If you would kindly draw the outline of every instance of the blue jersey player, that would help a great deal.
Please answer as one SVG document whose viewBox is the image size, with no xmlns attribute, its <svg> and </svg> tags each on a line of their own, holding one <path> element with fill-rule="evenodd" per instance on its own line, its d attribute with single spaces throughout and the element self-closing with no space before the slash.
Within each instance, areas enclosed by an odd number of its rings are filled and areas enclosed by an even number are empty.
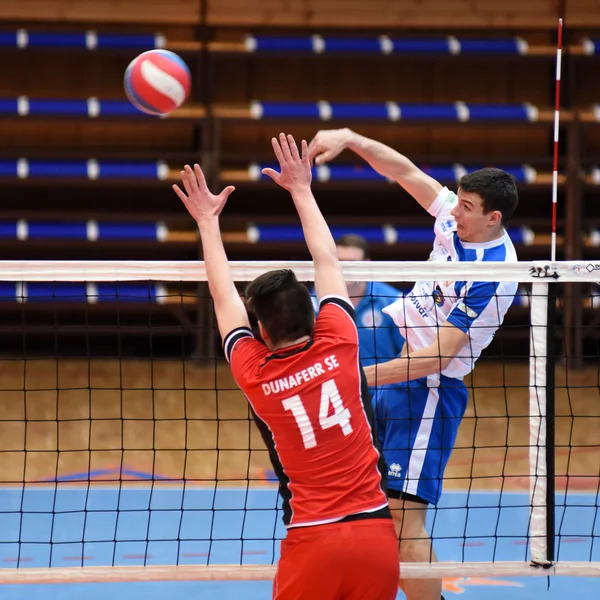
<svg viewBox="0 0 600 600">
<path fill-rule="evenodd" d="M 400 356 L 404 343 L 404 339 L 401 335 L 392 317 L 382 310 L 402 296 L 402 292 L 391 285 L 381 282 L 363 282 L 347 282 L 348 293 L 356 312 L 356 317 L 359 335 L 359 349 L 361 362 L 364 367 L 372 365 L 378 362 L 385 362 Z M 355 234 L 347 234 L 336 239 L 336 248 L 339 261 L 355 261 L 370 260 L 370 252 L 368 243 L 362 236 Z M 312 293 L 314 308 L 318 311 L 318 305 L 313 289 Z M 369 392 L 374 393 L 375 388 L 371 388 Z"/>
<path fill-rule="evenodd" d="M 380 439 L 388 466 L 388 495 L 400 541 L 400 555 L 403 562 L 436 561 L 425 525 L 427 505 L 439 502 L 443 476 L 468 400 L 468 393 L 462 378 L 470 373 L 482 350 L 488 346 L 512 302 L 517 289 L 517 283 L 434 281 L 417 281 L 411 292 L 384 309 L 394 320 L 406 340 L 402 357 L 367 367 L 364 372 L 370 385 L 384 386 L 376 394 L 374 400 Z M 367 161 L 379 173 L 398 182 L 435 219 L 432 261 L 517 261 L 516 251 L 505 228 L 519 201 L 514 176 L 498 169 L 486 168 L 462 176 L 456 195 L 415 166 L 409 159 L 383 144 L 359 135 L 347 129 L 319 131 L 309 146 L 310 158 L 321 164 L 332 159 L 345 149 L 350 149 Z M 438 578 L 400 581 L 408 600 L 440 600 L 442 583 Z"/>
</svg>

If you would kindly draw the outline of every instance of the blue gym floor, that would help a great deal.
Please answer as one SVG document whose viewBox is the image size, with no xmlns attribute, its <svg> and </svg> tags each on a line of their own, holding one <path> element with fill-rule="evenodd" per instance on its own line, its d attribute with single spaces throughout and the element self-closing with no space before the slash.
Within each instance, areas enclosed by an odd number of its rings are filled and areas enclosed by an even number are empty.
<svg viewBox="0 0 600 600">
<path fill-rule="evenodd" d="M 267 485 L 249 490 L 199 487 L 124 485 L 121 489 L 93 484 L 90 488 L 59 484 L 58 489 L 52 486 L 5 487 L 0 489 L 0 568 L 15 568 L 120 565 L 220 564 L 270 564 L 278 558 L 278 541 L 284 534 L 275 487 Z M 446 492 L 436 512 L 431 511 L 430 524 L 438 556 L 441 561 L 518 561 L 527 559 L 528 496 L 516 493 L 466 493 Z M 243 582 L 243 581 L 52 584 L 4 585 L 0 597 L 4 600 L 79 600 L 144 598 L 150 600 L 174 597 L 184 600 L 240 598 L 250 600 L 268 600 L 271 596 L 271 581 Z M 461 597 L 485 600 L 522 600 L 539 597 L 556 600 L 571 596 L 581 600 L 597 600 L 600 596 L 600 579 L 553 577 L 550 582 L 544 577 L 513 578 L 500 580 L 456 577 L 444 581 L 446 598 Z M 562 561 L 600 561 L 600 526 L 598 494 L 557 495 L 557 556 Z"/>
</svg>

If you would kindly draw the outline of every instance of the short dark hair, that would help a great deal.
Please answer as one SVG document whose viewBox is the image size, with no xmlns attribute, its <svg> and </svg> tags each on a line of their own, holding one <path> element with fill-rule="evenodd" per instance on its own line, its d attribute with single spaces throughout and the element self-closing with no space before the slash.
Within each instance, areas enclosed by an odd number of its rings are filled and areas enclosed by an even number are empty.
<svg viewBox="0 0 600 600">
<path fill-rule="evenodd" d="M 368 243 L 366 239 L 360 235 L 356 234 L 346 234 L 336 239 L 335 243 L 337 247 L 341 247 L 354 248 L 358 248 L 362 250 L 364 259 L 370 258 L 370 254 L 369 247 Z"/>
<path fill-rule="evenodd" d="M 247 307 L 263 325 L 269 337 L 274 344 L 287 341 L 293 341 L 301 337 L 312 334 L 314 326 L 315 314 L 310 294 L 306 286 L 298 281 L 293 271 L 286 269 L 281 269 L 268 272 L 258 277 L 247 286 L 245 293 Z"/>
<path fill-rule="evenodd" d="M 516 178 L 511 174 L 496 168 L 483 168 L 462 176 L 459 182 L 459 187 L 463 192 L 477 193 L 482 199 L 483 212 L 499 211 L 502 215 L 502 225 L 505 226 L 518 205 L 518 196 Z"/>
</svg>

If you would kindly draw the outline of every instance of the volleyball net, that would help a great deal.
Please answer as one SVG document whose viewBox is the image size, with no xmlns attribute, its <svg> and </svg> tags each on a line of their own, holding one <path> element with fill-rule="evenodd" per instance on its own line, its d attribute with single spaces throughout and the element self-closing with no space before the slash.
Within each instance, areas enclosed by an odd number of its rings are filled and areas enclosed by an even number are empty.
<svg viewBox="0 0 600 600">
<path fill-rule="evenodd" d="M 275 573 L 280 541 L 284 535 L 275 476 L 245 399 L 234 382 L 221 352 L 202 262 L 0 262 L 0 330 L 3 339 L 0 372 L 0 582 L 214 579 L 270 579 Z M 348 282 L 387 282 L 403 294 L 417 281 L 517 281 L 519 291 L 501 327 L 467 379 L 469 403 L 444 479 L 440 505 L 429 508 L 428 525 L 440 563 L 401 564 L 404 577 L 445 577 L 551 575 L 600 576 L 600 288 L 600 261 L 494 263 L 376 262 L 342 264 Z M 314 277 L 312 263 L 232 262 L 232 271 L 242 293 L 245 283 L 273 268 L 292 268 L 308 286 Z M 365 331 L 381 325 L 374 313 L 357 324 Z M 436 303 L 436 298 L 420 298 L 423 305 Z"/>
</svg>

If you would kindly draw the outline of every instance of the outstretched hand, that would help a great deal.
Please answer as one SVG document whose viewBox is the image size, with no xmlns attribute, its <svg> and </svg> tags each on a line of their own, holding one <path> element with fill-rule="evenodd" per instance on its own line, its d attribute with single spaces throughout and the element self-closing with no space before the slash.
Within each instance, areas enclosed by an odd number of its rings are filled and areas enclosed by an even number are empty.
<svg viewBox="0 0 600 600">
<path fill-rule="evenodd" d="M 320 130 L 311 141 L 308 147 L 310 162 L 314 161 L 316 165 L 321 165 L 332 160 L 340 154 L 343 150 L 347 148 L 352 132 L 348 129 L 337 129 L 333 130 Z"/>
<path fill-rule="evenodd" d="M 286 135 L 280 132 L 279 139 L 272 137 L 272 144 L 274 152 L 281 168 L 281 173 L 269 168 L 262 169 L 262 173 L 270 177 L 276 183 L 285 189 L 291 192 L 297 191 L 304 188 L 310 188 L 312 177 L 311 165 L 308 156 L 308 149 L 306 141 L 302 139 L 301 148 L 302 151 L 300 156 L 297 145 L 292 135 Z"/>
<path fill-rule="evenodd" d="M 216 195 L 212 194 L 208 188 L 204 175 L 199 165 L 195 163 L 193 171 L 188 164 L 180 174 L 185 191 L 187 194 L 183 192 L 177 184 L 172 185 L 173 189 L 185 205 L 191 216 L 198 222 L 218 216 L 223 209 L 229 196 L 236 189 L 232 186 L 226 187 L 220 194 Z"/>
</svg>

